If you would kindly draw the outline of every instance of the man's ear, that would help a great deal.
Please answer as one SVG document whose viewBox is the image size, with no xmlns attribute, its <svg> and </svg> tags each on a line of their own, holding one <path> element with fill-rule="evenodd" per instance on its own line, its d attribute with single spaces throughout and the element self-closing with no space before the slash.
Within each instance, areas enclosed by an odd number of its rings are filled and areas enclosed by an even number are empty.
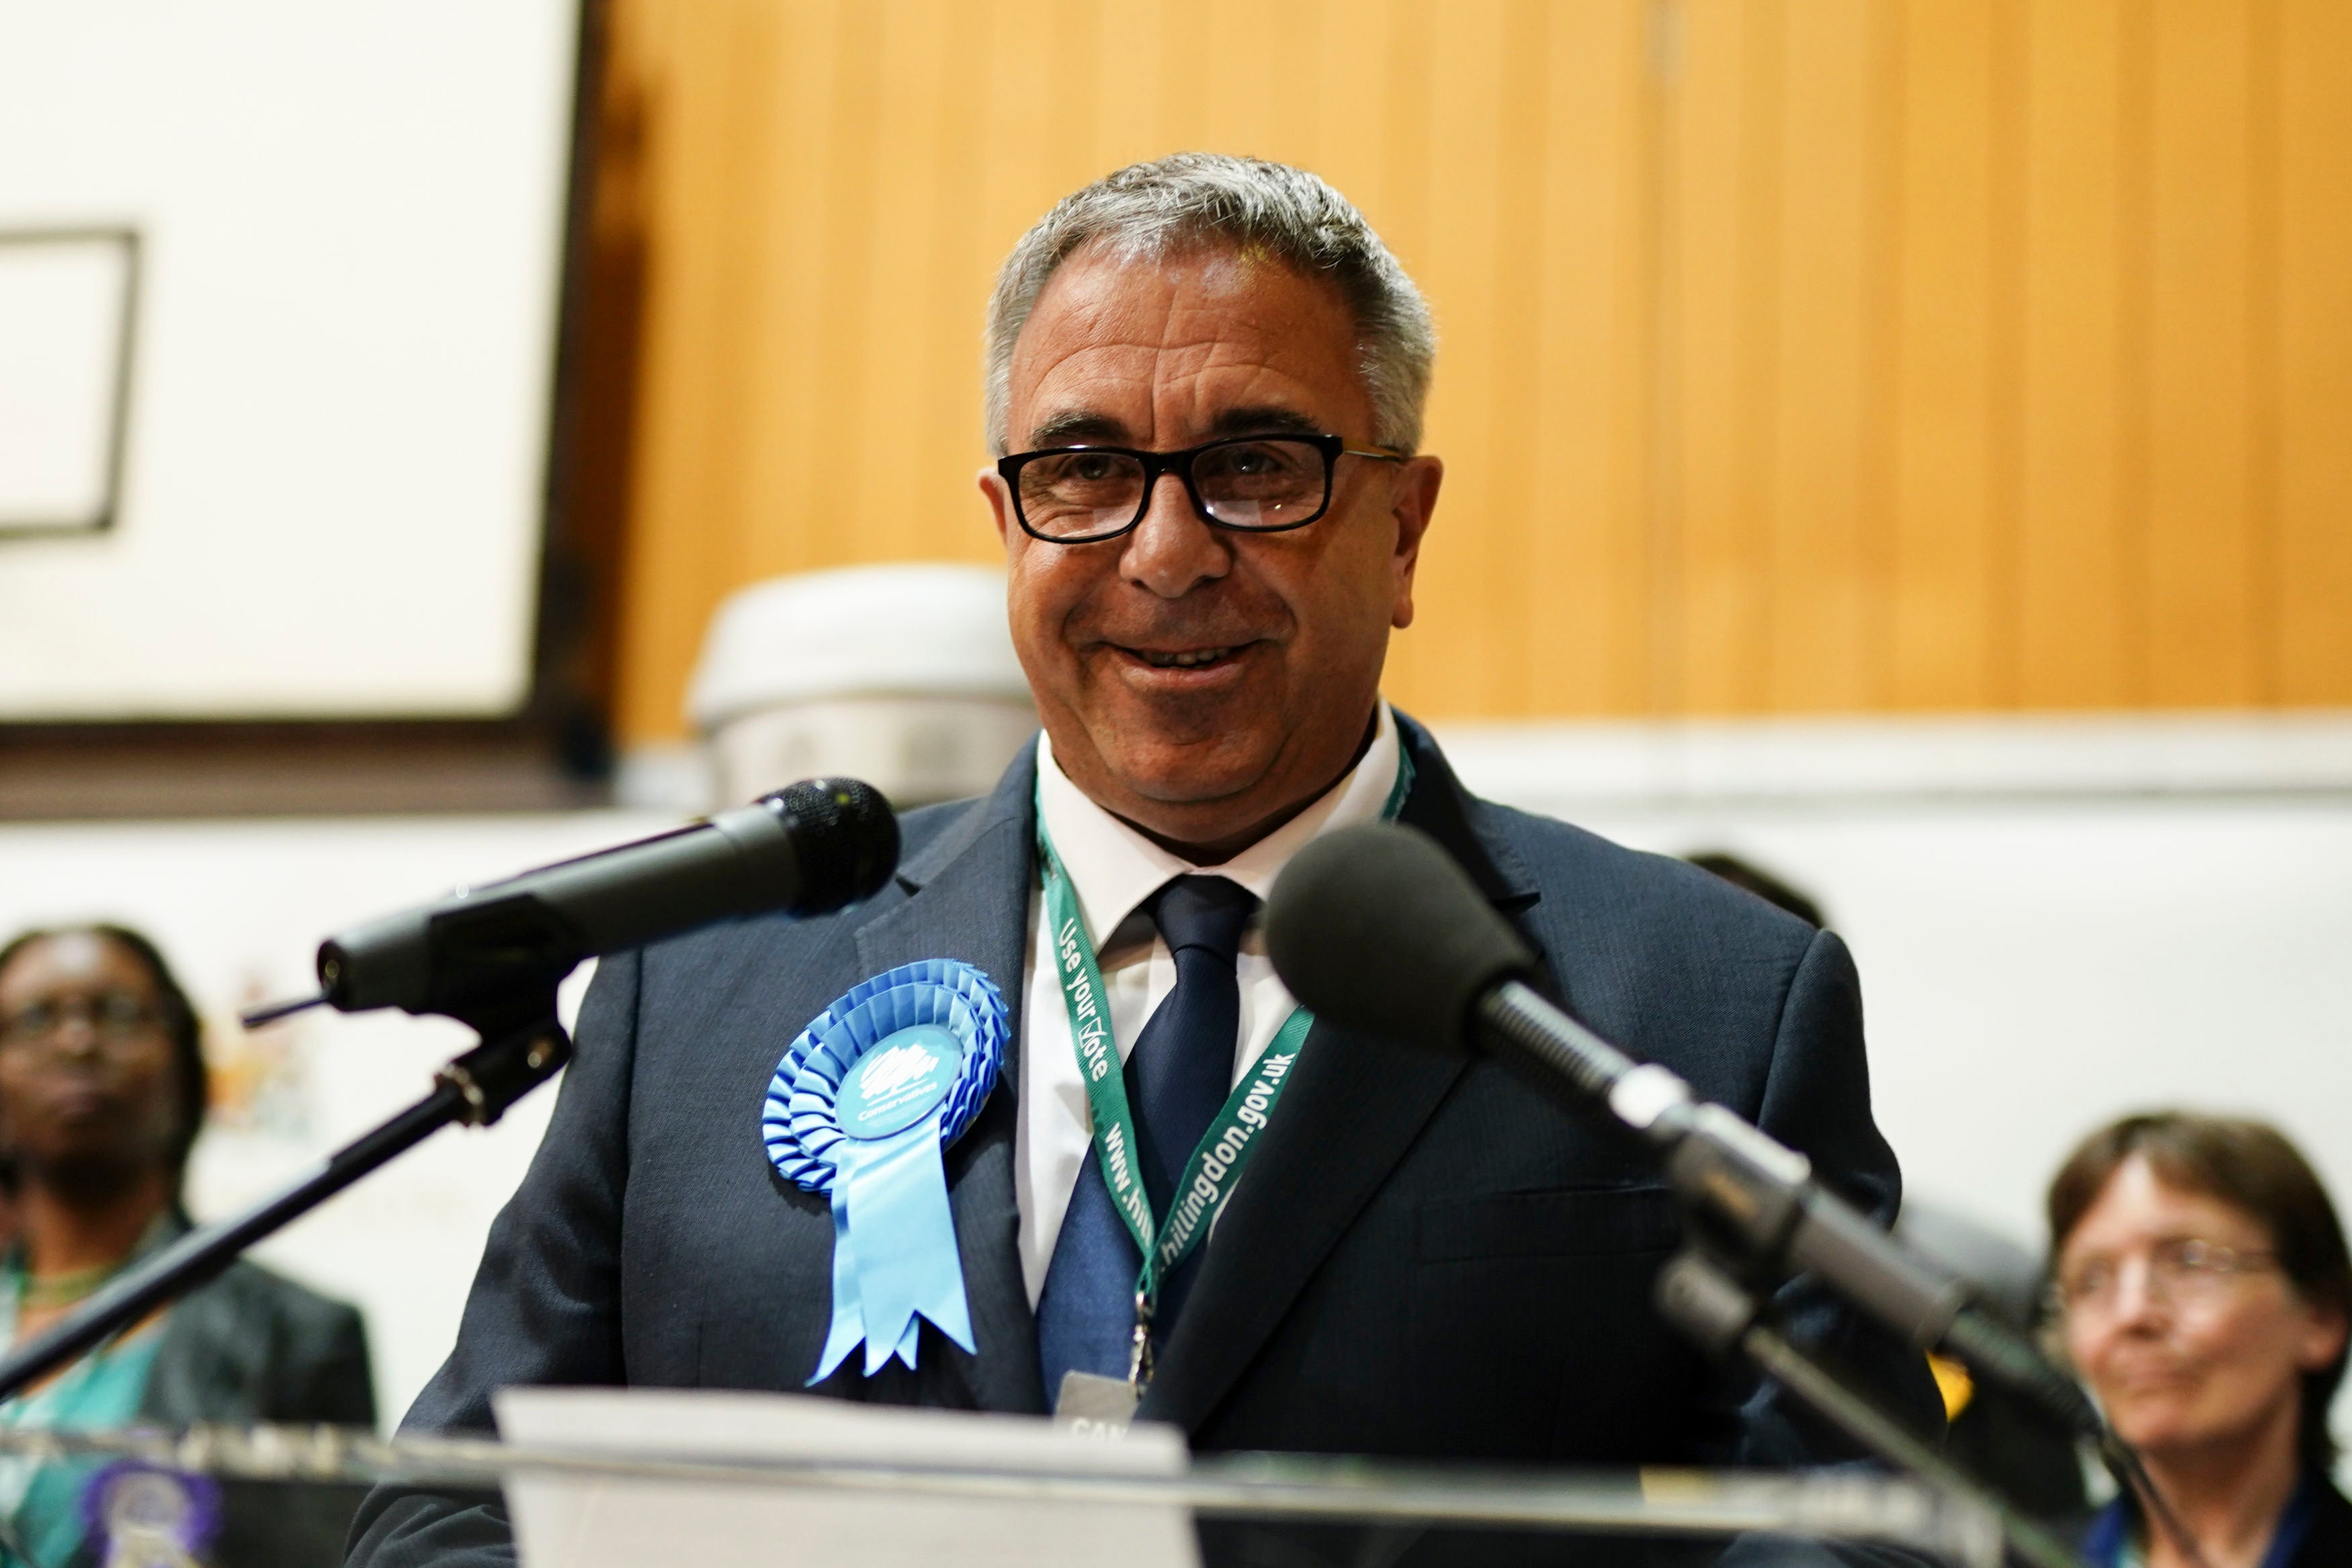
<svg viewBox="0 0 2352 1568">
<path fill-rule="evenodd" d="M 1400 631 L 1411 625 L 1414 613 L 1412 592 L 1421 543 L 1431 519 L 1444 476 L 1443 460 L 1432 455 L 1411 458 L 1399 472 L 1391 514 L 1397 528 L 1393 565 L 1395 594 L 1391 618 L 1391 627 Z"/>
<path fill-rule="evenodd" d="M 992 465 L 983 465 L 975 475 L 976 483 L 991 507 L 994 526 L 1002 544 L 1009 552 L 1011 549 L 1010 531 L 1013 522 L 1008 507 L 1008 501 L 1002 477 Z"/>
</svg>

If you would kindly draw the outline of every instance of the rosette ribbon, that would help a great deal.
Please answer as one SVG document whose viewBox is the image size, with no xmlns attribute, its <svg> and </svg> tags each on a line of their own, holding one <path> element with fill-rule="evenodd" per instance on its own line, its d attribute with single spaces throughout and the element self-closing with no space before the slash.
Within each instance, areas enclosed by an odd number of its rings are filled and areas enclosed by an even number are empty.
<svg viewBox="0 0 2352 1568">
<path fill-rule="evenodd" d="M 983 972 L 951 959 L 908 964 L 860 983 L 825 1009 L 795 1039 L 776 1068 L 764 1103 L 761 1132 L 776 1171 L 804 1189 L 829 1195 L 835 1232 L 832 1322 L 811 1386 L 829 1376 L 862 1341 L 865 1375 L 873 1376 L 893 1356 L 915 1369 L 920 1321 L 926 1319 L 969 1354 L 975 1349 L 941 1153 L 968 1128 L 996 1082 L 1010 1020 L 1002 993 Z"/>
</svg>

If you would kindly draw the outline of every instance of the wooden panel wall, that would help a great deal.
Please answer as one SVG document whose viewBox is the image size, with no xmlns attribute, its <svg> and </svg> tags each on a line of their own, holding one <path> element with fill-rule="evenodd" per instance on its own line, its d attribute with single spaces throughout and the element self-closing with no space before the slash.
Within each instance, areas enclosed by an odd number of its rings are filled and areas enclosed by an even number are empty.
<svg viewBox="0 0 2352 1568">
<path fill-rule="evenodd" d="M 1397 642 L 1389 689 L 1417 712 L 1454 716 L 2352 704 L 2352 5 L 2331 0 L 614 0 L 606 108 L 614 135 L 597 232 L 645 258 L 621 590 L 617 709 L 626 741 L 677 733 L 679 696 L 709 609 L 735 585 L 801 568 L 917 556 L 989 559 L 996 547 L 977 493 L 979 319 L 995 265 L 1025 225 L 1066 191 L 1126 162 L 1192 146 L 1255 152 L 1315 167 L 1356 200 L 1431 296 L 1443 337 L 1429 443 L 1452 466 L 1424 572 L 1423 622 Z"/>
</svg>

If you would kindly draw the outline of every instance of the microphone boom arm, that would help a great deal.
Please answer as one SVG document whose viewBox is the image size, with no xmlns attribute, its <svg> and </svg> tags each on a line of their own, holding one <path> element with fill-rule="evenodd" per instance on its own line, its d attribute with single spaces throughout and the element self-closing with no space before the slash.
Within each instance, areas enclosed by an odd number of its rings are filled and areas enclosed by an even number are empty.
<svg viewBox="0 0 2352 1568">
<path fill-rule="evenodd" d="M 1685 1202 L 1760 1269 L 1810 1273 L 1922 1351 L 1943 1347 L 1996 1383 L 2017 1393 L 2075 1435 L 2104 1441 L 2106 1429 L 2085 1396 L 2018 1333 L 1975 1304 L 1967 1281 L 1909 1253 L 1870 1219 L 1820 1184 L 1808 1161 L 1723 1106 L 1696 1102 L 1687 1084 L 1662 1065 L 1635 1062 L 1522 982 L 1509 979 L 1481 997 L 1477 1021 L 1544 1071 L 1540 1082 L 1573 1087 L 1572 1104 L 1600 1103 L 1659 1152 L 1668 1181 Z"/>
<path fill-rule="evenodd" d="M 1445 846 L 1405 824 L 1361 824 L 1322 834 L 1292 857 L 1268 900 L 1264 934 L 1277 973 L 1301 1003 L 1343 1029 L 1455 1053 L 1482 1042 L 1536 1090 L 1577 1115 L 1602 1109 L 1647 1145 L 1690 1220 L 1690 1247 L 1706 1260 L 1733 1260 L 1741 1289 L 1765 1292 L 1788 1278 L 1805 1274 L 1923 1351 L 1938 1346 L 2075 1436 L 2090 1437 L 2199 1568 L 2203 1558 L 2129 1448 L 2108 1428 L 2086 1396 L 2045 1359 L 2028 1337 L 1978 1303 L 1973 1288 L 1953 1272 L 1917 1257 L 1816 1178 L 1811 1163 L 1722 1105 L 1699 1103 L 1688 1084 L 1660 1063 L 1638 1063 L 1525 983 L 1541 971 L 1538 957 Z"/>
<path fill-rule="evenodd" d="M 1982 1486 L 1801 1351 L 1764 1319 L 1760 1292 L 1712 1255 L 1706 1231 L 1727 1246 L 1750 1281 L 1808 1272 L 1924 1351 L 1938 1345 L 1956 1350 L 1990 1377 L 2021 1392 L 2073 1430 L 2105 1437 L 2105 1428 L 2086 1399 L 2013 1333 L 1973 1307 L 1967 1283 L 1918 1260 L 1815 1179 L 1809 1161 L 1722 1105 L 1696 1102 L 1687 1083 L 1661 1065 L 1635 1062 L 1520 981 L 1507 980 L 1479 999 L 1477 1020 L 1539 1068 L 1564 1101 L 1601 1103 L 1659 1152 L 1667 1179 L 1702 1230 L 1665 1269 L 1656 1290 L 1661 1312 L 1717 1354 L 1738 1353 L 1866 1448 L 1990 1513 L 2018 1556 L 2034 1568 L 2081 1568 L 2081 1560 L 2060 1541 Z"/>
<path fill-rule="evenodd" d="M 1726 1358 L 1737 1353 L 1879 1457 L 1924 1479 L 1992 1522 L 1998 1533 L 2031 1568 L 2085 1568 L 2082 1559 L 2047 1530 L 1982 1484 L 1797 1345 L 1765 1318 L 1762 1301 L 1698 1242 L 1686 1245 L 1661 1273 L 1654 1298 L 1662 1313 L 1710 1352 Z M 1997 1542 L 1988 1559 L 2000 1559 Z"/>
</svg>

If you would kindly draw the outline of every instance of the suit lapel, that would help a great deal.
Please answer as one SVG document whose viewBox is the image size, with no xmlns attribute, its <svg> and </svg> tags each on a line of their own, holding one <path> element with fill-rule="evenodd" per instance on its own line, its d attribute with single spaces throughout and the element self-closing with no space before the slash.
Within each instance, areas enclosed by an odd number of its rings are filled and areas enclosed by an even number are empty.
<svg viewBox="0 0 2352 1568">
<path fill-rule="evenodd" d="M 1352 1033 L 1318 1022 L 1302 1047 L 1299 1063 L 1249 1168 L 1219 1218 L 1180 1322 L 1167 1345 L 1139 1415 L 1198 1430 L 1263 1346 L 1327 1256 L 1404 1155 L 1464 1070 L 1465 1059 Z M 1507 843 L 1477 833 L 1470 801 L 1425 731 L 1399 715 L 1401 737 L 1414 762 L 1415 782 L 1400 819 L 1432 834 L 1464 866 L 1498 907 L 1514 914 L 1537 901 L 1535 888 Z"/>
<path fill-rule="evenodd" d="M 1289 1085 L 1244 1178 L 1219 1218 L 1194 1287 L 1139 1414 L 1197 1430 L 1266 1341 L 1328 1254 L 1405 1152 L 1462 1070 L 1462 1060 L 1318 1025 L 1309 1032 Z"/>
<path fill-rule="evenodd" d="M 919 959 L 949 957 L 977 967 L 998 985 L 1013 1017 L 999 1081 L 981 1115 L 947 1155 L 950 1204 L 978 1354 L 968 1357 L 940 1337 L 926 1343 L 922 1365 L 927 1385 L 935 1375 L 961 1380 L 971 1403 L 982 1408 L 1037 1412 L 1042 1406 L 1034 1329 L 1020 1261 L 1013 1166 L 1029 884 L 1034 873 L 1031 802 L 1034 776 L 1034 747 L 1010 768 L 994 793 L 900 869 L 898 881 L 909 896 L 856 933 L 859 961 L 868 976 Z"/>
</svg>

